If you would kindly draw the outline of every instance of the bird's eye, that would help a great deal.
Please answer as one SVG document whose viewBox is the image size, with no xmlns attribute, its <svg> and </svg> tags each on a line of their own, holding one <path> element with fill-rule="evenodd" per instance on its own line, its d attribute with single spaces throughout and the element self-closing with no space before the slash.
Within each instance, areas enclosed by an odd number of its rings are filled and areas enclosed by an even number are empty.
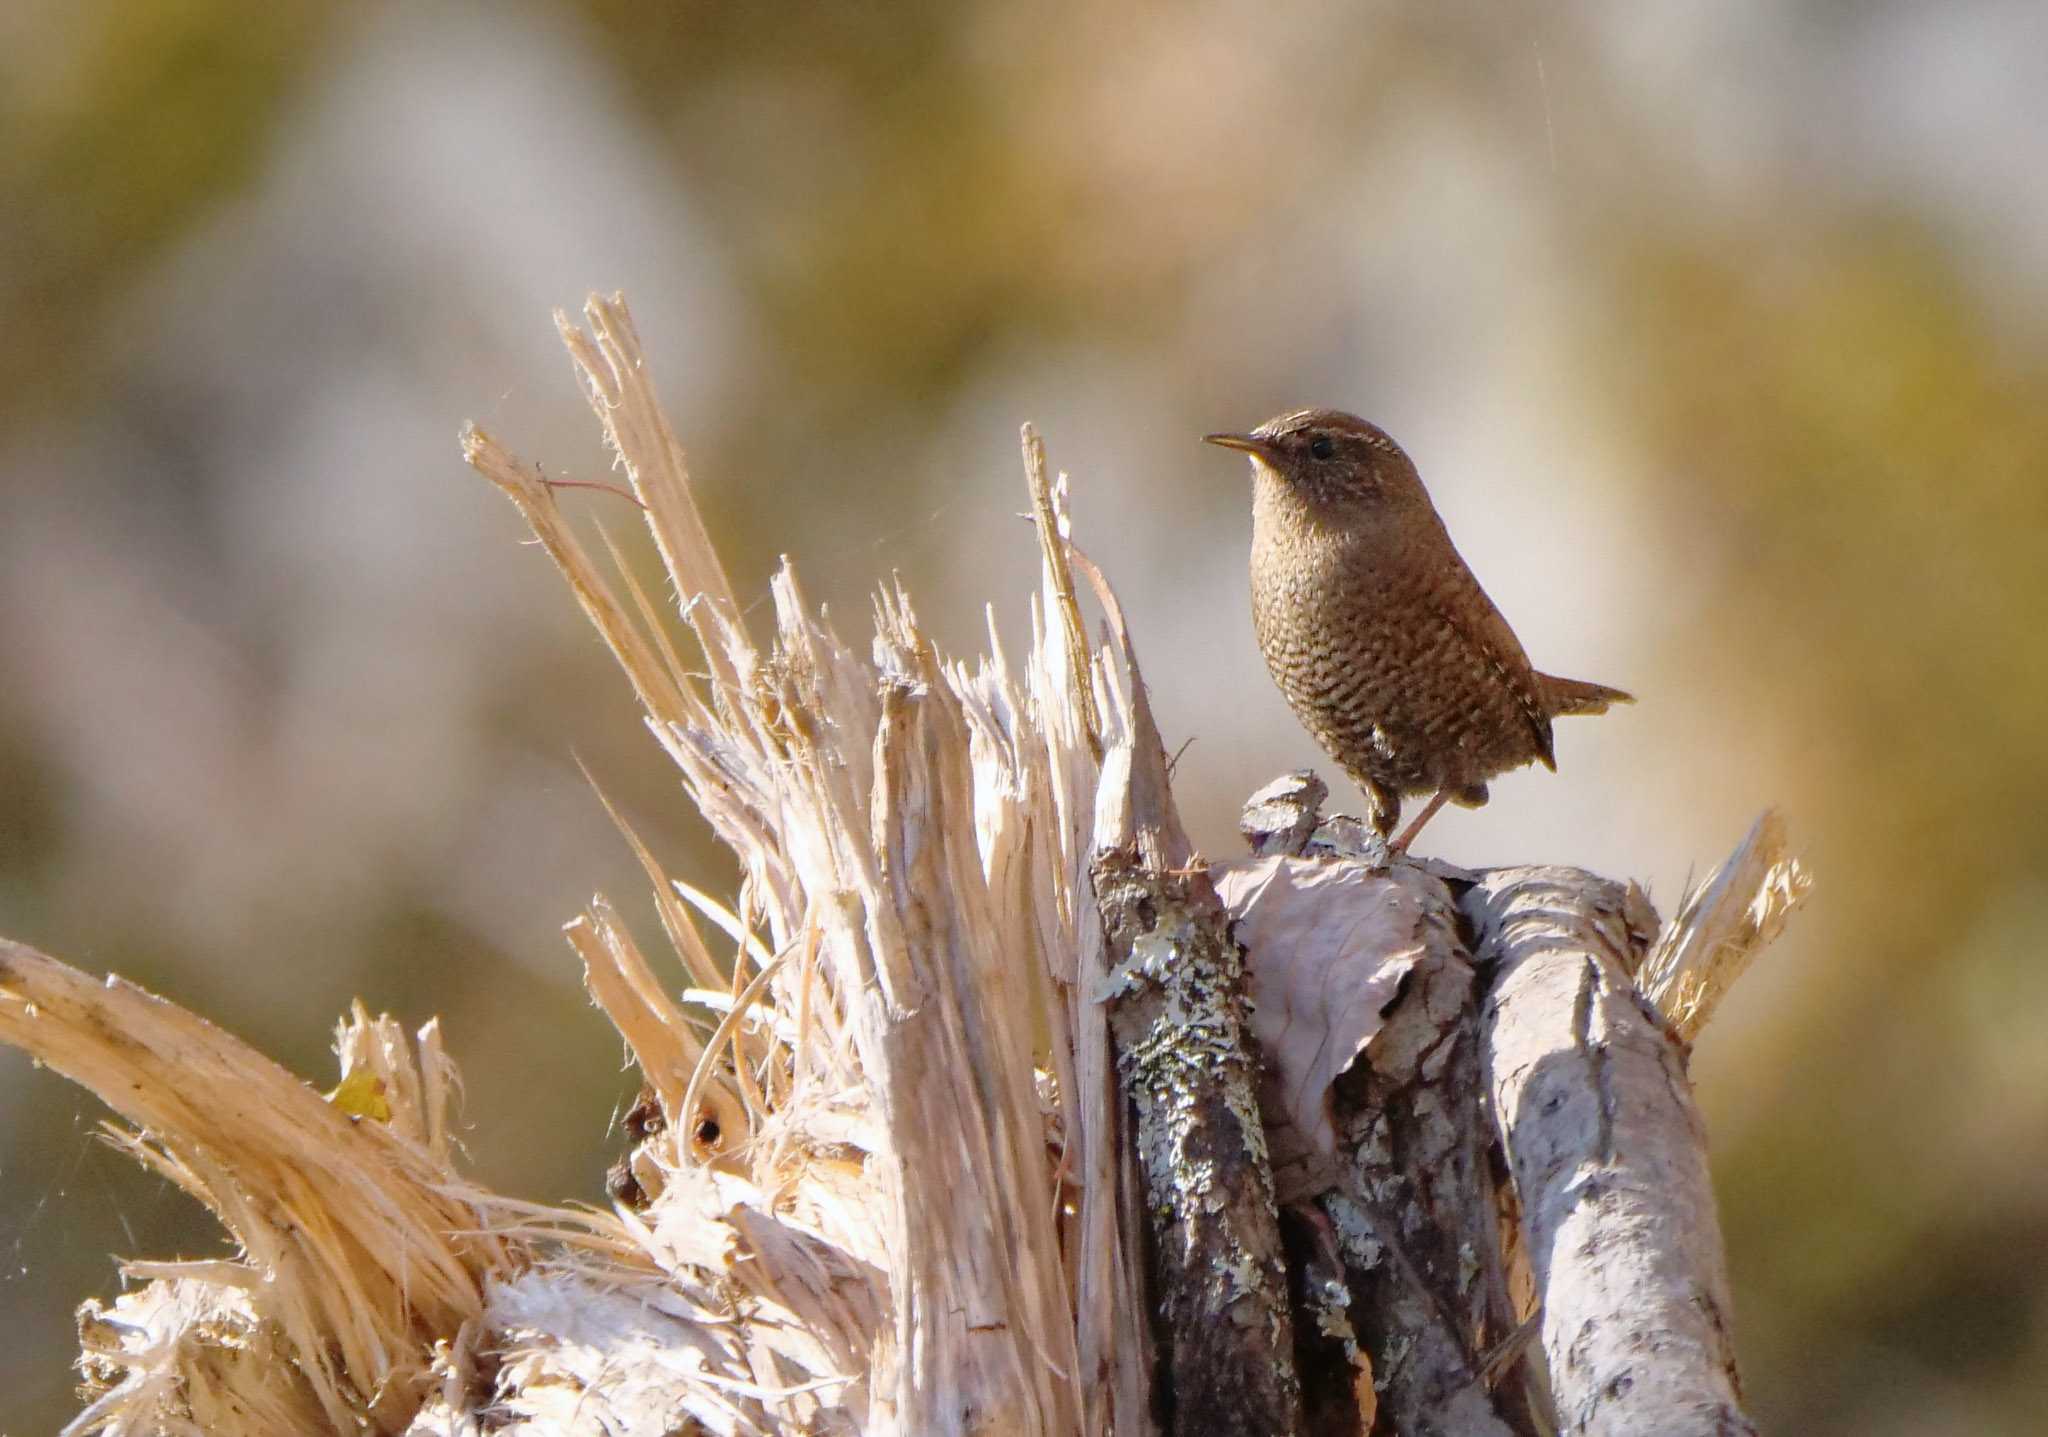
<svg viewBox="0 0 2048 1437">
<path fill-rule="evenodd" d="M 1319 435 L 1312 440 L 1309 446 L 1309 451 L 1313 457 L 1319 460 L 1327 460 L 1334 456 L 1334 442 L 1328 437 Z"/>
</svg>

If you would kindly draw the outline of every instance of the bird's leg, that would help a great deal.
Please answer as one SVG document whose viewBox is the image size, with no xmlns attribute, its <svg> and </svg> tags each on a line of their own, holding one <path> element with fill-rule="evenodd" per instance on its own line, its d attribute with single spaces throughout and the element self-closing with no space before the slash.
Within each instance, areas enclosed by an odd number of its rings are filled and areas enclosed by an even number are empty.
<svg viewBox="0 0 2048 1437">
<path fill-rule="evenodd" d="M 1394 832 L 1399 819 L 1402 801 L 1398 790 L 1376 782 L 1368 777 L 1354 773 L 1369 802 L 1368 824 L 1383 842 Z"/>
<path fill-rule="evenodd" d="M 1413 840 L 1432 817 L 1443 808 L 1453 795 L 1449 789 L 1439 789 L 1416 816 L 1390 844 L 1390 851 L 1404 854 Z"/>
</svg>

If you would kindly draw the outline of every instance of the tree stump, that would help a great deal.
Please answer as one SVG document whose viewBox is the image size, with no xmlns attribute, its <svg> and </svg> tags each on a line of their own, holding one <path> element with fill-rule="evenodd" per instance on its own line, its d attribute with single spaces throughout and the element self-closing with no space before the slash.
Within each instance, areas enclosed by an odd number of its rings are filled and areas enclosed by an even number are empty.
<svg viewBox="0 0 2048 1437">
<path fill-rule="evenodd" d="M 1246 808 L 1247 858 L 1204 865 L 1184 837 L 1132 640 L 1110 586 L 1071 542 L 1065 489 L 1027 428 L 1026 467 L 1042 564 L 1027 653 L 952 660 L 935 650 L 900 587 L 880 594 L 872 644 L 844 644 L 784 567 L 768 645 L 746 634 L 623 302 L 595 297 L 562 334 L 673 585 L 674 611 L 592 558 L 543 474 L 473 428 L 464 455 L 517 506 L 622 668 L 692 802 L 742 861 L 742 891 L 726 905 L 671 877 L 632 833 L 668 953 L 650 958 L 602 897 L 566 930 L 592 995 L 628 1043 L 646 1082 L 607 1213 L 490 1194 L 464 1180 L 447 1131 L 459 1041 L 355 1010 L 340 1030 L 341 1083 L 324 1096 L 176 1005 L 0 941 L 0 1036 L 98 1093 L 132 1128 L 117 1140 L 210 1206 L 241 1247 L 233 1262 L 128 1264 L 132 1290 L 80 1312 L 88 1406 L 69 1433 L 744 1434 L 1336 1434 L 1745 1433 L 1703 1132 L 1685 1079 L 1688 1045 L 1806 888 L 1772 817 L 1662 926 L 1634 886 L 1551 867 L 1470 872 L 1389 855 L 1356 821 L 1322 815 L 1322 784 L 1291 774 Z M 1100 600 L 1104 639 L 1087 640 L 1076 572 Z M 729 936 L 739 958 L 715 959 L 699 922 Z"/>
</svg>

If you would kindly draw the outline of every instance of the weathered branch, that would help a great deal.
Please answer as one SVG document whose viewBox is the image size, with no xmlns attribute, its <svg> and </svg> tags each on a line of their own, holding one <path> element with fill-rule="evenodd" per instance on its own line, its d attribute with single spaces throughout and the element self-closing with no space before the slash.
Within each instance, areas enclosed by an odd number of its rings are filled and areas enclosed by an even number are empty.
<svg viewBox="0 0 2048 1437">
<path fill-rule="evenodd" d="M 1106 984 L 1095 997 L 1106 1006 L 1122 1091 L 1134 1109 L 1136 1142 L 1152 1227 L 1152 1265 L 1169 1387 L 1171 1430 L 1182 1437 L 1284 1437 L 1299 1430 L 1301 1411 L 1288 1285 L 1258 1092 L 1260 1068 L 1247 1010 L 1243 961 L 1226 912 L 1206 871 L 1195 864 L 1167 787 L 1167 761 L 1114 595 L 1097 582 L 1127 669 L 1131 722 L 1106 756 L 1090 875 L 1112 960 Z"/>
<path fill-rule="evenodd" d="M 1649 1433 L 1726 1437 L 1755 1431 L 1742 1410 L 1729 1319 L 1724 1257 L 1706 1159 L 1705 1137 L 1676 1038 L 1636 988 L 1631 973 L 1649 935 L 1645 907 L 1636 891 L 1568 868 L 1523 868 L 1482 874 L 1464 902 L 1478 935 L 1477 955 L 1495 970 L 1481 1026 L 1486 1076 L 1502 1145 L 1519 1195 L 1529 1254 L 1543 1302 L 1542 1338 L 1562 1432 L 1604 1437 Z"/>
<path fill-rule="evenodd" d="M 1293 1368 L 1287 1280 L 1256 1098 L 1257 1077 L 1243 1012 L 1241 963 L 1224 913 L 1205 880 L 1163 876 L 1131 860 L 1127 850 L 1100 853 L 1092 871 L 1114 960 L 1105 994 L 1122 1087 L 1135 1105 L 1136 1136 L 1154 1234 L 1153 1263 L 1171 1395 L 1171 1430 L 1180 1434 L 1286 1434 L 1298 1429 L 1299 1391 Z"/>
</svg>

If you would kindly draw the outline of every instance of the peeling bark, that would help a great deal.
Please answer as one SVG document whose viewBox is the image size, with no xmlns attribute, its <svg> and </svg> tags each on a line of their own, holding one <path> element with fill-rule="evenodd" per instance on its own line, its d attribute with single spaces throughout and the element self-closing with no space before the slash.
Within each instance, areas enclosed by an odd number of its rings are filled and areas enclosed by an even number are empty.
<svg viewBox="0 0 2048 1437">
<path fill-rule="evenodd" d="M 1448 881 L 1469 875 L 1404 859 L 1387 864 L 1385 850 L 1347 820 L 1318 821 L 1322 787 L 1311 775 L 1294 773 L 1255 793 L 1239 825 L 1256 852 L 1281 856 L 1234 866 L 1223 884 L 1251 945 L 1259 1029 L 1290 1092 L 1267 1103 L 1284 1200 L 1293 1203 L 1296 1263 L 1335 1266 L 1343 1300 L 1330 1304 L 1326 1281 L 1297 1283 L 1301 1303 L 1322 1296 L 1315 1331 L 1303 1333 L 1303 1368 L 1319 1377 L 1304 1392 L 1310 1432 L 1364 1432 L 1377 1417 L 1383 1431 L 1504 1436 L 1534 1432 L 1518 1369 L 1496 1393 L 1486 1359 L 1516 1329 L 1520 1316 L 1510 1296 L 1501 1215 L 1478 1057 L 1476 973 L 1459 935 L 1459 914 Z M 1374 1400 L 1363 1407 L 1336 1364 L 1346 1341 L 1356 1343 L 1369 1360 Z M 1328 1119 L 1303 1132 L 1316 1092 L 1296 1093 L 1303 1048 L 1314 1056 L 1306 1074 L 1329 1086 Z M 1385 1005 L 1377 1022 L 1359 1010 L 1360 999 Z M 1333 1309 L 1341 1309 L 1344 1331 L 1332 1334 Z"/>
<path fill-rule="evenodd" d="M 1321 1200 L 1345 1252 L 1363 1337 L 1379 1358 L 1382 1408 L 1396 1433 L 1450 1432 L 1498 1437 L 1533 1431 L 1511 1422 L 1484 1381 L 1484 1356 L 1513 1332 L 1480 1078 L 1474 1007 L 1475 973 L 1451 931 L 1451 899 L 1439 882 L 1416 875 L 1411 881 L 1434 889 L 1432 943 L 1367 1056 L 1337 1087 L 1341 1146 L 1347 1158 L 1343 1188 Z"/>
</svg>

